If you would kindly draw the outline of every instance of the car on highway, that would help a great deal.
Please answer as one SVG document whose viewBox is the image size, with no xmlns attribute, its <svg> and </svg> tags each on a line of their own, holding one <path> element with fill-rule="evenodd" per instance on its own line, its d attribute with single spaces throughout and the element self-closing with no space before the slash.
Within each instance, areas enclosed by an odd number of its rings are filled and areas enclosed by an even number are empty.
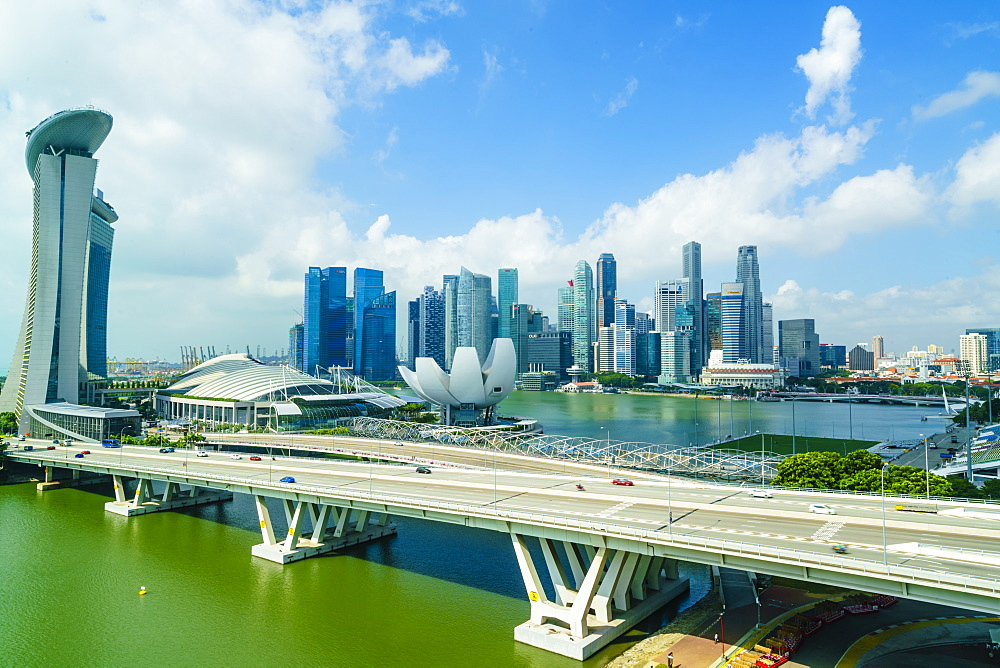
<svg viewBox="0 0 1000 668">
<path fill-rule="evenodd" d="M 235 460 L 239 460 L 243 458 L 242 457 L 240 454 L 233 453 L 235 454 L 231 454 L 231 458 Z"/>
<path fill-rule="evenodd" d="M 773 498 L 773 494 L 769 490 L 763 489 L 751 489 L 748 493 L 749 496 L 755 498 Z"/>
<path fill-rule="evenodd" d="M 819 514 L 826 514 L 833 515 L 837 514 L 834 508 L 826 504 L 811 504 L 809 507 L 809 512 Z"/>
<path fill-rule="evenodd" d="M 160 448 L 159 451 L 161 453 L 169 453 L 174 452 L 174 448 L 169 448 L 163 447 L 165 448 Z"/>
<path fill-rule="evenodd" d="M 30 445 L 26 445 L 21 448 L 25 451 L 32 451 L 34 448 L 35 447 Z"/>
<path fill-rule="evenodd" d="M 254 456 L 250 456 L 249 459 L 251 461 L 262 461 L 262 459 L 260 456 L 252 455 Z"/>
<path fill-rule="evenodd" d="M 84 458 L 84 454 L 82 453 L 77 453 L 73 456 L 76 458 Z"/>
<path fill-rule="evenodd" d="M 57 439 L 53 439 L 52 442 L 53 444 L 57 444 L 57 445 L 61 442 Z"/>
<path fill-rule="evenodd" d="M 626 479 L 622 479 L 621 478 L 612 480 L 612 484 L 626 486 L 633 486 L 634 484 L 632 480 Z"/>
<path fill-rule="evenodd" d="M 209 455 L 207 451 L 197 451 L 196 454 L 197 457 L 208 457 Z"/>
<path fill-rule="evenodd" d="M 416 468 L 416 472 L 418 473 L 425 474 L 431 474 L 432 470 L 428 467 L 422 466 Z"/>
<path fill-rule="evenodd" d="M 279 482 L 286 483 L 295 483 L 295 478 L 291 476 L 285 476 L 280 479 Z"/>
<path fill-rule="evenodd" d="M 56 450 L 56 447 L 54 446 L 47 446 L 46 450 Z"/>
<path fill-rule="evenodd" d="M 91 454 L 91 451 L 87 450 L 83 450 L 80 454 L 84 455 L 88 455 Z"/>
</svg>

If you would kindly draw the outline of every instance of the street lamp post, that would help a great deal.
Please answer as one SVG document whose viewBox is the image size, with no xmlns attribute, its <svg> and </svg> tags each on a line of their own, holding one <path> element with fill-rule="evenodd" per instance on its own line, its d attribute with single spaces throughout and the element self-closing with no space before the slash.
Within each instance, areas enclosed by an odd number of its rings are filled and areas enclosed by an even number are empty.
<svg viewBox="0 0 1000 668">
<path fill-rule="evenodd" d="M 606 461 L 607 469 L 609 478 L 611 477 L 610 468 L 611 459 L 610 442 L 610 426 L 603 426 L 599 428 L 602 430 L 606 430 L 607 434 Z"/>
<path fill-rule="evenodd" d="M 970 419 L 971 409 L 969 393 L 969 379 L 971 375 L 971 363 L 967 360 L 960 360 L 958 364 L 961 370 L 961 374 L 965 379 L 965 387 L 966 439 L 967 481 L 974 484 L 974 478 L 972 462 L 971 439 Z"/>
<path fill-rule="evenodd" d="M 926 496 L 929 501 L 929 491 L 929 457 L 927 437 L 926 439 L 923 434 L 919 434 L 920 438 L 922 439 L 925 458 L 925 467 L 926 489 Z"/>
<path fill-rule="evenodd" d="M 887 543 L 886 528 L 885 505 L 885 472 L 890 463 L 887 462 L 883 464 L 881 471 L 881 507 L 882 527 L 883 549 L 883 559 L 884 565 L 888 570 L 887 557 Z"/>
</svg>

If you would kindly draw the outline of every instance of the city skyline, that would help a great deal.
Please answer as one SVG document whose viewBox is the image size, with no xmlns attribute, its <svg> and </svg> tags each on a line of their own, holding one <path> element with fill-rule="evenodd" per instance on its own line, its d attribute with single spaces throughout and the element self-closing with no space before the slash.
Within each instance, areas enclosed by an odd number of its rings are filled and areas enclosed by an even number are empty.
<svg viewBox="0 0 1000 668">
<path fill-rule="evenodd" d="M 2 60 L 4 104 L 0 120 L 0 240 L 7 249 L 30 248 L 31 212 L 16 137 L 52 112 L 84 104 L 115 110 L 117 131 L 102 149 L 101 184 L 127 223 L 115 241 L 108 314 L 110 355 L 175 358 L 178 344 L 194 341 L 283 348 L 301 298 L 302 272 L 309 266 L 372 266 L 385 271 L 385 289 L 410 298 L 461 264 L 492 277 L 500 266 L 520 269 L 519 301 L 556 315 L 556 291 L 581 258 L 594 265 L 601 252 L 615 253 L 619 294 L 648 312 L 654 282 L 682 276 L 681 245 L 694 238 L 704 243 L 702 277 L 707 293 L 732 277 L 732 258 L 741 244 L 759 247 L 762 299 L 774 304 L 773 320 L 813 318 L 824 339 L 845 344 L 881 333 L 890 352 L 933 341 L 956 350 L 963 331 L 1000 324 L 1000 307 L 989 297 L 997 286 L 996 258 L 990 255 L 1000 187 L 999 75 L 984 54 L 996 52 L 998 11 L 993 3 L 913 3 L 904 16 L 888 6 L 813 4 L 782 7 L 612 7 L 535 3 L 502 11 L 457 3 L 326 4 L 294 9 L 250 2 L 167 10 L 100 3 L 86 8 L 71 3 L 13 8 L 1 29 L 10 57 Z M 0 304 L 0 365 L 11 359 L 21 313 L 17 298 Z M 12 252 L 0 284 L 9 296 L 25 294 L 30 273 L 27 252 Z M 171 312 L 151 332 L 133 316 L 139 304 Z M 82 24 L 92 38 L 79 59 L 65 57 Z M 191 36 L 183 55 L 162 59 L 177 33 Z M 93 72 L 105 73 L 99 92 L 93 88 Z M 541 44 L 562 45 L 556 59 Z"/>
</svg>

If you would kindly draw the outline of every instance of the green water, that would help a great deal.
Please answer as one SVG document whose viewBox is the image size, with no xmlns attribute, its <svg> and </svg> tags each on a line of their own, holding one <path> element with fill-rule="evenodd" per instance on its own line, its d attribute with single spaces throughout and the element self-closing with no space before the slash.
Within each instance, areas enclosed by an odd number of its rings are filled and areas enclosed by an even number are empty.
<svg viewBox="0 0 1000 668">
<path fill-rule="evenodd" d="M 513 642 L 513 628 L 527 619 L 528 606 L 509 538 L 503 534 L 399 517 L 399 535 L 335 554 L 282 566 L 251 557 L 250 547 L 261 540 L 251 498 L 239 495 L 231 502 L 129 518 L 104 512 L 103 505 L 111 496 L 110 486 L 37 492 L 33 485 L 0 486 L 0 665 L 189 666 L 580 666 L 577 662 Z M 697 429 L 693 399 L 612 395 L 577 395 L 520 392 L 505 401 L 503 413 L 537 416 L 551 433 L 604 437 L 609 426 L 612 439 L 673 443 L 696 433 L 705 440 L 737 423 L 749 429 L 749 410 L 753 411 L 753 429 L 780 433 L 790 405 L 734 402 L 731 421 L 728 402 L 699 400 Z M 853 406 L 855 437 L 882 438 L 893 428 L 898 439 L 930 428 L 918 419 L 928 409 Z M 847 434 L 845 407 L 838 405 L 798 405 L 796 433 Z M 705 592 L 708 585 L 701 567 L 684 567 L 693 580 L 693 594 L 655 615 L 646 628 L 656 628 Z M 635 633 L 582 665 L 599 666 L 641 636 Z M 140 585 L 150 592 L 139 597 Z"/>
</svg>

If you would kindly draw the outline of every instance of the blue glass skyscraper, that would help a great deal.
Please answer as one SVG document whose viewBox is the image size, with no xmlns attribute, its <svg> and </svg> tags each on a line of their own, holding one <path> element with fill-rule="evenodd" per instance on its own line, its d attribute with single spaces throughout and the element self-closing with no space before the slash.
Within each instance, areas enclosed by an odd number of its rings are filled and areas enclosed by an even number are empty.
<svg viewBox="0 0 1000 668">
<path fill-rule="evenodd" d="M 602 253 L 599 257 L 596 267 L 597 295 L 597 327 L 607 327 L 614 323 L 616 318 L 614 301 L 617 293 L 617 267 L 613 253 Z"/>
<path fill-rule="evenodd" d="M 349 325 L 348 320 L 346 280 L 346 267 L 310 267 L 305 276 L 303 338 L 303 371 L 315 375 L 319 366 L 323 371 L 331 366 L 347 366 L 347 338 Z"/>
<path fill-rule="evenodd" d="M 498 314 L 498 337 L 503 338 L 511 338 L 511 328 L 512 306 L 518 303 L 518 270 L 514 268 L 499 268 L 498 273 L 498 292 L 497 296 Z"/>
<path fill-rule="evenodd" d="M 355 337 L 360 343 L 360 363 L 355 366 L 356 373 L 365 379 L 371 381 L 391 380 L 396 377 L 397 369 L 395 356 L 396 334 L 396 292 L 379 294 L 363 308 L 362 325 Z"/>
</svg>

